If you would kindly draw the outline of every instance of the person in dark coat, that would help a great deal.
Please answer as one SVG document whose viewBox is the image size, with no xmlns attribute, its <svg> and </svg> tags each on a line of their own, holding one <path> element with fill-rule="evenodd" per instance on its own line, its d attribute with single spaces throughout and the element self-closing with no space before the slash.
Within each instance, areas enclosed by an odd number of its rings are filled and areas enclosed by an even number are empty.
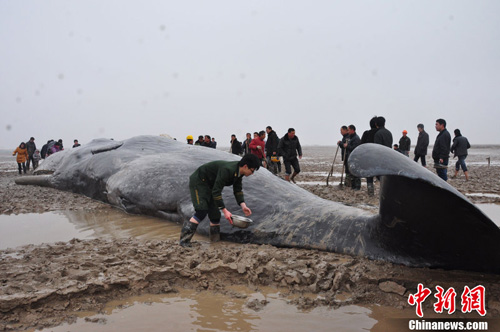
<svg viewBox="0 0 500 332">
<path fill-rule="evenodd" d="M 459 129 L 455 129 L 454 133 L 455 135 L 451 149 L 451 153 L 454 153 L 454 157 L 458 157 L 458 161 L 456 162 L 455 169 L 455 173 L 451 178 L 456 178 L 458 174 L 461 166 L 467 182 L 469 179 L 468 170 L 466 165 L 465 160 L 468 154 L 467 150 L 470 148 L 470 144 L 466 137 L 462 136 Z"/>
<path fill-rule="evenodd" d="M 398 144 L 394 144 L 393 147 L 393 149 L 397 152 L 402 153 L 400 154 L 404 154 L 401 150 Z"/>
<path fill-rule="evenodd" d="M 201 146 L 203 146 L 211 148 L 215 148 L 214 144 L 212 142 L 211 137 L 210 135 L 206 135 L 204 136 L 204 140 L 201 144 Z"/>
<path fill-rule="evenodd" d="M 437 119 L 435 126 L 436 129 L 439 133 L 435 141 L 432 153 L 432 157 L 434 161 L 437 175 L 445 181 L 448 179 L 447 174 L 447 168 L 449 160 L 450 148 L 451 140 L 451 136 L 446 128 L 446 121 L 443 119 Z"/>
<path fill-rule="evenodd" d="M 49 146 L 52 142 L 55 142 L 52 140 L 48 140 L 46 144 L 43 145 L 40 153 L 41 154 L 41 158 L 44 159 L 46 158 Z"/>
<path fill-rule="evenodd" d="M 344 145 L 349 135 L 348 131 L 348 127 L 345 125 L 344 125 L 340 128 L 340 132 L 342 136 L 342 140 L 339 140 L 337 143 L 341 150 L 341 160 L 344 161 L 345 152 L 345 148 Z"/>
<path fill-rule="evenodd" d="M 369 123 L 370 126 L 370 130 L 366 130 L 363 134 L 361 138 L 361 144 L 370 143 L 374 143 L 375 132 L 376 133 L 378 129 L 376 126 L 376 122 L 377 118 L 376 116 L 371 119 Z M 367 183 L 367 191 L 369 196 L 373 196 L 374 194 L 374 178 L 372 177 L 368 177 L 367 179 L 366 177 Z"/>
<path fill-rule="evenodd" d="M 246 205 L 243 192 L 242 178 L 252 175 L 260 166 L 260 160 L 254 155 L 250 154 L 245 156 L 239 161 L 228 161 L 218 160 L 206 163 L 198 168 L 189 178 L 189 187 L 192 201 L 195 212 L 190 219 L 185 221 L 181 230 L 180 239 L 180 245 L 184 247 L 191 247 L 191 240 L 200 222 L 208 215 L 210 222 L 210 241 L 215 242 L 220 239 L 220 224 L 221 212 L 232 225 L 232 213 L 226 209 L 222 195 L 223 188 L 226 186 L 232 186 L 235 199 L 238 204 L 246 216 L 251 215 L 251 211 Z"/>
<path fill-rule="evenodd" d="M 250 146 L 250 144 L 252 140 L 251 135 L 250 133 L 246 133 L 246 138 L 244 142 L 242 143 L 242 147 L 244 155 L 251 153 Z"/>
<path fill-rule="evenodd" d="M 346 183 L 348 177 L 350 178 L 351 188 L 355 190 L 360 190 L 361 186 L 361 179 L 352 175 L 350 172 L 348 165 L 348 160 L 350 155 L 356 147 L 361 144 L 361 140 L 356 133 L 356 127 L 352 124 L 348 126 L 349 131 L 349 135 L 348 142 L 344 144 L 346 151 L 346 156 L 345 154 L 346 162 Z"/>
<path fill-rule="evenodd" d="M 265 145 L 266 154 L 267 158 L 267 164 L 268 168 L 273 174 L 277 175 L 278 171 L 281 168 L 277 165 L 281 163 L 280 162 L 278 156 L 278 149 L 279 139 L 276 133 L 271 126 L 266 126 L 266 130 L 268 138 Z M 277 159 L 279 161 L 274 161 Z"/>
<path fill-rule="evenodd" d="M 429 137 L 428 133 L 426 133 L 424 129 L 424 125 L 420 123 L 420 124 L 416 125 L 419 132 L 419 134 L 414 152 L 415 155 L 414 160 L 416 163 L 420 158 L 422 166 L 426 167 L 426 160 L 427 150 L 429 143 Z"/>
<path fill-rule="evenodd" d="M 232 134 L 230 144 L 231 142 L 231 153 L 236 155 L 240 155 L 242 152 L 242 146 L 240 142 L 237 139 L 235 134 Z"/>
<path fill-rule="evenodd" d="M 194 144 L 195 145 L 202 146 L 204 143 L 204 138 L 201 134 L 200 136 L 199 134 L 198 139 Z"/>
<path fill-rule="evenodd" d="M 392 148 L 393 140 L 392 134 L 389 130 L 385 128 L 385 123 L 386 121 L 384 117 L 378 117 L 377 116 L 376 125 L 378 129 L 374 137 L 374 143 L 377 144 L 383 145 L 389 148 Z"/>
<path fill-rule="evenodd" d="M 35 138 L 33 137 L 31 137 L 29 141 L 26 143 L 26 147 L 28 154 L 28 158 L 26 163 L 26 167 L 27 171 L 29 171 L 30 165 L 30 160 L 33 164 L 35 163 L 34 160 L 33 156 L 36 150 Z M 35 168 L 34 165 L 33 168 Z"/>
<path fill-rule="evenodd" d="M 403 130 L 402 135 L 404 135 L 400 138 L 399 143 L 399 148 L 402 154 L 403 154 L 408 157 L 409 157 L 409 152 L 411 148 L 411 140 L 407 135 L 407 130 Z"/>
<path fill-rule="evenodd" d="M 285 167 L 285 180 L 295 182 L 294 178 L 300 173 L 300 166 L 297 157 L 300 159 L 302 158 L 302 151 L 299 139 L 295 134 L 295 128 L 289 128 L 287 133 L 280 139 L 278 147 L 278 151 L 279 155 L 283 156 Z M 291 175 L 291 167 L 293 167 L 294 171 Z"/>
</svg>

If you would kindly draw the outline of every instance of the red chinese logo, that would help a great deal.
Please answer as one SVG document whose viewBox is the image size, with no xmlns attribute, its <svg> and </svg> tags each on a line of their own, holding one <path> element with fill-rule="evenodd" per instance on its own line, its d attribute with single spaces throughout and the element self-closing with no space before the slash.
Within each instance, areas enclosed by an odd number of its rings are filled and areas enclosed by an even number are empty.
<svg viewBox="0 0 500 332">
<path fill-rule="evenodd" d="M 486 312 L 485 307 L 485 287 L 480 285 L 472 289 L 466 286 L 464 287 L 464 291 L 461 297 L 462 301 L 462 313 L 469 313 L 475 310 L 482 316 L 485 316 Z"/>
<path fill-rule="evenodd" d="M 485 286 L 480 285 L 471 289 L 467 286 L 464 287 L 464 290 L 461 296 L 461 309 L 462 313 L 470 313 L 475 310 L 482 316 L 486 316 L 485 301 Z M 457 294 L 452 286 L 445 293 L 444 288 L 436 285 L 436 292 L 433 296 L 438 300 L 434 305 L 434 311 L 437 313 L 443 313 L 444 310 L 448 310 L 448 314 L 452 314 L 456 311 L 456 306 L 455 302 Z M 431 293 L 430 289 L 423 286 L 423 284 L 419 283 L 417 289 L 417 293 L 409 295 L 408 302 L 411 306 L 416 305 L 416 313 L 419 317 L 423 317 L 422 304 Z"/>
<path fill-rule="evenodd" d="M 436 286 L 437 293 L 433 296 L 439 300 L 434 305 L 434 311 L 437 313 L 442 313 L 444 309 L 448 310 L 448 314 L 453 314 L 455 311 L 455 299 L 457 294 L 456 293 L 454 289 L 455 288 L 450 288 L 443 294 L 444 290 L 441 286 Z"/>
<path fill-rule="evenodd" d="M 425 300 L 431 293 L 431 289 L 425 288 L 420 282 L 418 285 L 418 291 L 415 295 L 411 294 L 409 295 L 408 302 L 411 305 L 417 305 L 416 309 L 416 313 L 419 317 L 423 317 L 422 306 L 422 304 Z"/>
</svg>

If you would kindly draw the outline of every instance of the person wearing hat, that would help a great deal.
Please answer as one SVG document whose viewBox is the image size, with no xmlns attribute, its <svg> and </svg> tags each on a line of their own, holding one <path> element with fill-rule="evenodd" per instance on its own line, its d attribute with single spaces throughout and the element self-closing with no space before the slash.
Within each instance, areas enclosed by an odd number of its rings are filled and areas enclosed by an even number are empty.
<svg viewBox="0 0 500 332">
<path fill-rule="evenodd" d="M 187 144 L 192 145 L 193 145 L 193 137 L 192 135 L 188 135 L 186 138 L 187 142 Z"/>
<path fill-rule="evenodd" d="M 210 222 L 210 228 L 209 235 L 211 243 L 220 240 L 220 224 L 221 212 L 232 225 L 232 214 L 226 208 L 222 196 L 222 191 L 225 186 L 232 186 L 235 199 L 238 204 L 246 216 L 251 215 L 251 211 L 246 205 L 243 193 L 242 182 L 242 178 L 252 175 L 260 166 L 260 161 L 258 157 L 252 154 L 248 154 L 238 161 L 230 161 L 216 160 L 202 165 L 189 177 L 189 186 L 193 205 L 195 212 L 190 219 L 185 221 L 181 230 L 180 240 L 179 244 L 184 247 L 191 247 L 191 240 L 199 224 L 208 215 Z"/>
<path fill-rule="evenodd" d="M 399 148 L 400 152 L 404 154 L 405 156 L 409 157 L 409 153 L 411 146 L 411 141 L 409 137 L 407 135 L 407 130 L 403 130 L 402 134 L 403 134 L 399 141 Z"/>
</svg>

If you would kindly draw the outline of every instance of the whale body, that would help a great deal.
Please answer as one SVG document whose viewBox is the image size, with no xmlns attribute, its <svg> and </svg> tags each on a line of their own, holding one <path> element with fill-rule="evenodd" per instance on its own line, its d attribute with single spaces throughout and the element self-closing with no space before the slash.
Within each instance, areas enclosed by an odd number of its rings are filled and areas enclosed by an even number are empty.
<svg viewBox="0 0 500 332">
<path fill-rule="evenodd" d="M 350 172 L 359 177 L 380 176 L 380 208 L 377 214 L 321 198 L 297 186 L 283 180 L 262 168 L 253 175 L 243 179 L 243 189 L 246 203 L 253 213 L 251 217 L 254 222 L 246 229 L 235 228 L 225 221 L 221 222 L 221 238 L 234 242 L 317 249 L 360 256 L 410 266 L 470 270 L 500 274 L 500 229 L 462 194 L 428 170 L 392 149 L 377 144 L 362 144 L 349 157 Z M 42 163 L 37 172 L 51 174 L 20 177 L 15 183 L 42 185 L 82 194 L 113 205 L 129 213 L 150 215 L 181 223 L 190 218 L 194 213 L 188 185 L 189 177 L 200 165 L 215 160 L 240 160 L 239 156 L 213 149 L 190 145 L 166 138 L 154 136 L 138 136 L 122 141 L 95 139 L 86 145 L 53 154 Z M 223 190 L 223 199 L 228 210 L 237 214 L 241 213 L 230 188 Z M 205 219 L 196 230 L 203 235 L 208 235 L 209 223 Z"/>
</svg>

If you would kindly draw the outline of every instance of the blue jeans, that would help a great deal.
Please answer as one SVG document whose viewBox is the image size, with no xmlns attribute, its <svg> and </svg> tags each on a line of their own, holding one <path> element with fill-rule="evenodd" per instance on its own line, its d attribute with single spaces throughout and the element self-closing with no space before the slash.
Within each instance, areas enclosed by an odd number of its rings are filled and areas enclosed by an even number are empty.
<svg viewBox="0 0 500 332">
<path fill-rule="evenodd" d="M 455 168 L 457 172 L 461 169 L 459 168 L 462 167 L 462 169 L 464 172 L 468 171 L 465 162 L 465 158 L 466 160 L 467 155 L 463 156 L 458 156 L 458 161 L 456 163 Z"/>
<path fill-rule="evenodd" d="M 436 171 L 438 176 L 444 180 L 445 181 L 447 181 L 448 177 L 447 176 L 447 168 L 437 168 Z M 447 166 L 449 161 L 449 159 L 444 159 L 442 164 Z"/>
</svg>

